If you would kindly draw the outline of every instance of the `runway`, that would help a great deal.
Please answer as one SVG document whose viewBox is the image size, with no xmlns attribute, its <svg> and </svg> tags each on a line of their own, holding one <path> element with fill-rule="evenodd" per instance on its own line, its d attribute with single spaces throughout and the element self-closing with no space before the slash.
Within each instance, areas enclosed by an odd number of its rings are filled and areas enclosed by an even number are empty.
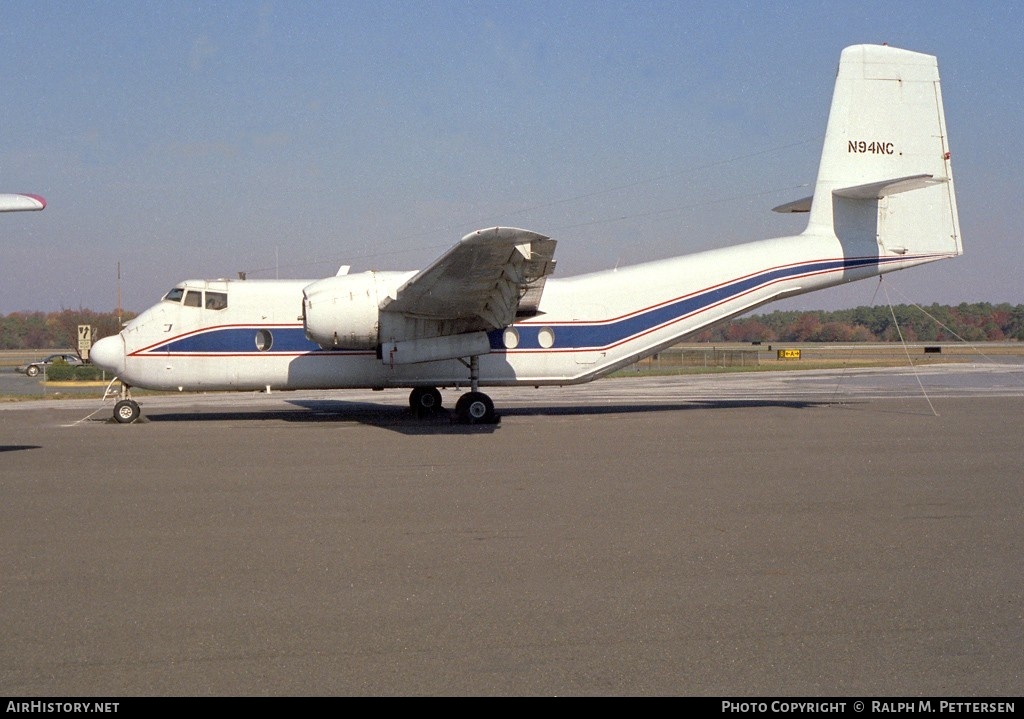
<svg viewBox="0 0 1024 719">
<path fill-rule="evenodd" d="M 1024 493 L 1020 428 L 1024 419 L 1024 368 L 1018 363 L 887 369 L 611 379 L 577 387 L 490 390 L 503 418 L 498 426 L 472 427 L 411 417 L 403 391 L 190 395 L 141 398 L 145 422 L 117 426 L 96 398 L 0 404 L 0 596 L 4 640 L 0 644 L 0 685 L 8 696 L 321 695 L 1015 696 L 1020 694 L 1024 624 Z"/>
</svg>

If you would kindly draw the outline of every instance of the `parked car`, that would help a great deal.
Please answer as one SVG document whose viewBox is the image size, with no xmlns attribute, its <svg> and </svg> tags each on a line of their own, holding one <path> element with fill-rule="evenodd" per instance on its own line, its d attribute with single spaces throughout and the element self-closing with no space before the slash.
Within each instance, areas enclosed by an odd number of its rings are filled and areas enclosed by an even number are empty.
<svg viewBox="0 0 1024 719">
<path fill-rule="evenodd" d="M 17 372 L 25 374 L 30 377 L 34 377 L 40 374 L 43 370 L 45 366 L 58 362 L 62 362 L 71 365 L 83 365 L 84 363 L 76 354 L 62 353 L 58 353 L 47 356 L 43 359 L 20 366 L 15 368 Z"/>
</svg>

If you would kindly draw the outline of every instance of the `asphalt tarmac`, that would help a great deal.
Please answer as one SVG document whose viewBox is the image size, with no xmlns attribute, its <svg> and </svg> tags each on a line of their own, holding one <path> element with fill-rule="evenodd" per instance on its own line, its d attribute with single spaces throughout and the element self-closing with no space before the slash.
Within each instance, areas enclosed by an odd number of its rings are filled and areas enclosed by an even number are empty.
<svg viewBox="0 0 1024 719">
<path fill-rule="evenodd" d="M 837 696 L 1020 696 L 1024 650 L 1024 470 L 1024 366 L 1005 364 L 936 366 L 926 368 L 606 380 L 575 388 L 493 390 L 502 419 L 498 426 L 465 427 L 442 416 L 418 421 L 404 408 L 406 392 L 224 394 L 142 398 L 144 421 L 118 426 L 97 398 L 0 404 L 0 687 L 6 696 L 506 695 Z"/>
</svg>

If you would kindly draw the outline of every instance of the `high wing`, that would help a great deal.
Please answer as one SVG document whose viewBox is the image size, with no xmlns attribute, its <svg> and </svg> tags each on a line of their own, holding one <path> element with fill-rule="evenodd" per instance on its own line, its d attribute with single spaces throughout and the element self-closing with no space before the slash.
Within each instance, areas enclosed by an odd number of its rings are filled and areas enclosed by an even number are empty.
<svg viewBox="0 0 1024 719">
<path fill-rule="evenodd" d="M 380 306 L 382 312 L 399 313 L 416 320 L 442 320 L 458 326 L 460 332 L 486 331 L 501 328 L 513 323 L 517 316 L 528 316 L 537 312 L 546 277 L 554 271 L 555 263 L 553 257 L 556 241 L 535 232 L 516 228 L 494 227 L 467 234 L 459 243 L 428 267 L 415 275 L 398 289 L 394 298 L 385 299 Z"/>
<path fill-rule="evenodd" d="M 346 350 L 377 350 L 379 357 L 390 366 L 480 356 L 492 351 L 488 332 L 512 325 L 518 317 L 537 315 L 546 277 L 554 270 L 554 239 L 523 229 L 495 227 L 470 233 L 434 263 L 418 273 L 374 272 L 337 276 L 317 281 L 303 288 L 303 321 L 306 336 L 324 348 Z"/>
<path fill-rule="evenodd" d="M 494 227 L 470 233 L 439 259 L 401 285 L 392 296 L 384 298 L 379 305 L 379 332 L 382 360 L 393 365 L 469 357 L 474 368 L 477 357 L 490 352 L 489 331 L 509 326 L 518 318 L 537 314 L 546 277 L 554 270 L 555 241 L 538 233 L 516 228 Z"/>
</svg>

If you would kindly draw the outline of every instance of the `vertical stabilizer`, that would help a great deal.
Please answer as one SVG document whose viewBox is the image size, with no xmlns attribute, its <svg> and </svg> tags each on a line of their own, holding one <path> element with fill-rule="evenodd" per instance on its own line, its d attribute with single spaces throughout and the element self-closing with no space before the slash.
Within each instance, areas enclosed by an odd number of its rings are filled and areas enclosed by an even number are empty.
<svg viewBox="0 0 1024 719">
<path fill-rule="evenodd" d="M 808 234 L 839 237 L 847 256 L 904 256 L 909 260 L 959 255 L 962 251 L 950 159 L 936 57 L 886 46 L 856 45 L 842 51 L 818 175 L 810 208 Z"/>
</svg>

